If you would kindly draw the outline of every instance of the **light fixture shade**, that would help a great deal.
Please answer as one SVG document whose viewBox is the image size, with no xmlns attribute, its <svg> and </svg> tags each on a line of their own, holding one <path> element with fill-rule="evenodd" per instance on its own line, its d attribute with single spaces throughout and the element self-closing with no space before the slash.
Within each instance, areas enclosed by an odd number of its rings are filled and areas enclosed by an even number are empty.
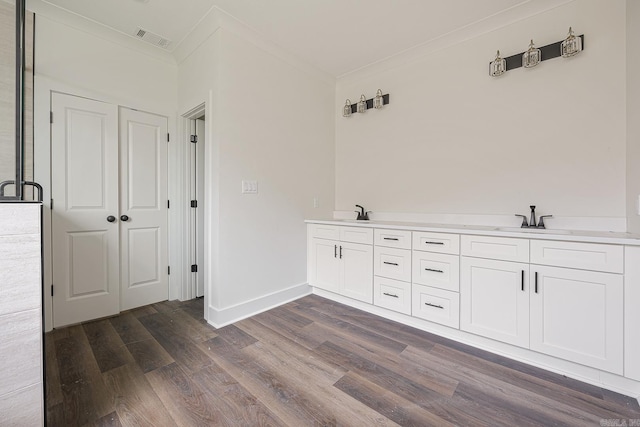
<svg viewBox="0 0 640 427">
<path fill-rule="evenodd" d="M 373 105 L 375 109 L 380 109 L 383 107 L 384 103 L 382 92 L 379 88 L 373 101 Z"/>
<path fill-rule="evenodd" d="M 343 108 L 343 117 L 349 117 L 352 113 L 352 105 L 350 99 L 347 99 Z"/>
<path fill-rule="evenodd" d="M 567 38 L 561 43 L 561 56 L 567 58 L 575 55 L 582 51 L 582 40 L 580 37 L 576 37 L 573 32 L 572 28 L 570 26 L 569 31 Z"/>
<path fill-rule="evenodd" d="M 491 62 L 490 63 L 490 68 L 489 72 L 490 76 L 496 77 L 502 75 L 506 70 L 506 60 L 500 57 L 500 53 L 498 49 L 495 60 Z"/>
<path fill-rule="evenodd" d="M 522 63 L 524 68 L 531 68 L 539 64 L 541 60 L 541 50 L 536 48 L 535 47 L 532 39 L 531 41 L 528 50 L 524 53 L 522 59 Z"/>
<path fill-rule="evenodd" d="M 358 113 L 362 113 L 366 112 L 367 108 L 367 104 L 365 95 L 363 93 L 360 98 L 360 100 L 357 104 L 357 111 Z"/>
</svg>

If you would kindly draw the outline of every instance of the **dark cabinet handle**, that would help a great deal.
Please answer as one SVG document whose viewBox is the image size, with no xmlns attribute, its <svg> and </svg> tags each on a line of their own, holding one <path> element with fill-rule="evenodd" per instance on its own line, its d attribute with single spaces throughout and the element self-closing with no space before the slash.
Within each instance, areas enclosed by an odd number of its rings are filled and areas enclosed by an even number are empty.
<svg viewBox="0 0 640 427">
<path fill-rule="evenodd" d="M 437 305 L 429 303 L 425 303 L 425 305 L 441 309 L 444 309 L 444 307 L 440 305 Z"/>
<path fill-rule="evenodd" d="M 121 215 L 120 218 L 120 220 L 125 222 L 129 220 L 130 218 L 126 215 Z"/>
<path fill-rule="evenodd" d="M 438 242 L 428 241 L 423 242 L 426 244 L 437 245 L 444 245 L 444 242 Z"/>
<path fill-rule="evenodd" d="M 384 237 L 383 240 L 397 241 L 400 239 L 396 238 L 392 238 Z"/>
<path fill-rule="evenodd" d="M 337 245 L 334 245 L 334 258 L 337 258 Z"/>
<path fill-rule="evenodd" d="M 112 223 L 116 221 L 116 217 L 112 215 L 111 215 L 106 218 L 108 222 Z"/>
<path fill-rule="evenodd" d="M 383 262 L 384 264 L 398 266 L 398 263 L 387 262 Z"/>
<path fill-rule="evenodd" d="M 341 260 L 343 256 L 342 254 L 342 250 L 343 250 L 342 246 L 340 246 L 339 253 L 339 257 Z"/>
<path fill-rule="evenodd" d="M 535 293 L 538 293 L 538 272 L 535 272 Z"/>
<path fill-rule="evenodd" d="M 444 273 L 444 271 L 442 270 L 435 269 L 425 268 L 426 271 L 428 271 L 440 273 Z"/>
<path fill-rule="evenodd" d="M 399 298 L 398 296 L 393 294 L 387 293 L 383 293 L 383 295 L 395 298 Z"/>
<path fill-rule="evenodd" d="M 521 272 L 521 290 L 524 291 L 524 280 L 525 272 L 523 269 Z"/>
</svg>

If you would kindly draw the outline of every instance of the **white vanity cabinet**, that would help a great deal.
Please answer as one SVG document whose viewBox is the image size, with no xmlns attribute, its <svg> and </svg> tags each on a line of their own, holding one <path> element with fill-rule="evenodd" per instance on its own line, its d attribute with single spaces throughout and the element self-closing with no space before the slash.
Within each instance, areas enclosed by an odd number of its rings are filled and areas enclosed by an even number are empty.
<svg viewBox="0 0 640 427">
<path fill-rule="evenodd" d="M 308 278 L 310 285 L 358 300 L 369 303 L 373 303 L 373 230 L 359 227 L 347 227 L 312 224 L 308 226 L 309 244 Z"/>
<path fill-rule="evenodd" d="M 411 314 L 411 231 L 374 229 L 374 305 L 409 315 Z"/>
</svg>

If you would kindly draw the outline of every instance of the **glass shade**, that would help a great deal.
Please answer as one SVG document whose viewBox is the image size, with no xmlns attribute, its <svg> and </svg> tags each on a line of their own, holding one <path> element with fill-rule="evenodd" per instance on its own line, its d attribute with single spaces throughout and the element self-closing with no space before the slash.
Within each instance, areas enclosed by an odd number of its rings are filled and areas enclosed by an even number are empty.
<svg viewBox="0 0 640 427">
<path fill-rule="evenodd" d="M 373 103 L 374 108 L 376 109 L 380 109 L 383 107 L 384 103 L 382 92 L 380 89 L 378 89 L 375 97 Z"/>
<path fill-rule="evenodd" d="M 343 117 L 349 117 L 352 113 L 352 105 L 350 100 L 348 99 L 347 99 L 343 108 Z"/>
<path fill-rule="evenodd" d="M 531 68 L 539 64 L 541 60 L 541 50 L 534 47 L 533 39 L 531 41 L 528 50 L 523 54 L 522 61 L 524 68 Z"/>
<path fill-rule="evenodd" d="M 570 26 L 569 31 L 567 38 L 561 43 L 561 56 L 566 58 L 573 56 L 582 51 L 582 40 L 580 37 L 576 37 L 573 32 L 572 28 Z"/>
<path fill-rule="evenodd" d="M 500 53 L 498 50 L 494 61 L 490 62 L 490 67 L 489 74 L 494 77 L 502 75 L 506 70 L 506 60 L 500 57 Z"/>
<path fill-rule="evenodd" d="M 367 108 L 367 104 L 365 94 L 361 95 L 360 100 L 357 104 L 357 111 L 358 113 L 362 113 L 366 112 Z"/>
</svg>

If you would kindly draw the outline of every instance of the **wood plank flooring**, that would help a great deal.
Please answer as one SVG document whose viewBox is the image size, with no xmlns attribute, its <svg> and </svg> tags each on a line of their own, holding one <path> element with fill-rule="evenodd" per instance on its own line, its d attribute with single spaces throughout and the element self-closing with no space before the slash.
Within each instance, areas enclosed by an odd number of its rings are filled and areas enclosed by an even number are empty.
<svg viewBox="0 0 640 427">
<path fill-rule="evenodd" d="M 217 330 L 202 320 L 203 299 L 183 303 L 165 302 L 126 312 L 118 316 L 56 330 L 46 335 L 46 403 L 48 426 L 381 426 L 392 425 L 413 426 L 572 426 L 624 425 L 640 419 L 640 407 L 634 399 L 458 343 L 315 296 L 307 297 Z"/>
</svg>

